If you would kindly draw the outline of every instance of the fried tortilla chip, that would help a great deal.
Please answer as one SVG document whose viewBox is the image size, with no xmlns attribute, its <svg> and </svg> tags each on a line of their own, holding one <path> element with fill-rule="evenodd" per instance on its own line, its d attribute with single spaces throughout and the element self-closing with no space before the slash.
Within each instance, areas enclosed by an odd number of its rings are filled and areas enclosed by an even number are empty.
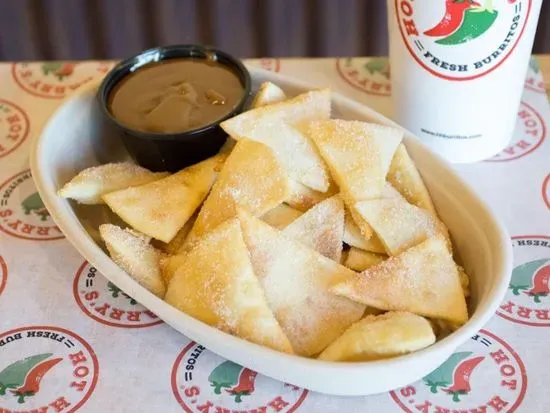
<svg viewBox="0 0 550 413">
<path fill-rule="evenodd" d="M 420 243 L 428 238 L 441 234 L 448 238 L 448 232 L 442 223 L 431 213 L 427 211 L 398 198 L 380 199 L 359 202 L 354 205 L 355 211 L 366 221 L 370 224 L 383 244 L 389 255 L 396 255 L 409 248 Z"/>
<path fill-rule="evenodd" d="M 161 249 L 166 253 L 170 255 L 174 255 L 179 253 L 183 251 L 183 247 L 190 231 L 197 217 L 197 213 L 193 214 L 189 219 L 168 244 L 164 244 Z"/>
<path fill-rule="evenodd" d="M 344 264 L 346 267 L 359 272 L 363 271 L 383 261 L 388 258 L 385 254 L 378 254 L 366 251 L 353 247 L 351 247 L 347 254 L 346 260 Z"/>
<path fill-rule="evenodd" d="M 292 348 L 288 340 L 267 304 L 265 295 L 253 270 L 247 249 L 244 243 L 238 219 L 230 219 L 213 230 L 199 241 L 188 253 L 169 283 L 165 298 L 167 303 L 201 321 L 246 340 L 284 352 L 292 353 Z"/>
<path fill-rule="evenodd" d="M 465 271 L 463 267 L 457 265 L 457 267 L 464 295 L 467 299 L 471 294 L 470 287 L 470 278 L 466 272 Z"/>
<path fill-rule="evenodd" d="M 334 261 L 339 262 L 341 258 L 343 245 L 344 219 L 345 211 L 343 201 L 338 196 L 334 196 L 313 207 L 285 228 L 282 233 L 291 238 L 298 241 Z"/>
<path fill-rule="evenodd" d="M 250 110 L 223 122 L 220 125 L 230 136 L 237 140 L 249 139 L 263 143 L 270 147 L 288 172 L 290 178 L 299 181 L 313 189 L 323 192 L 329 190 L 330 178 L 327 168 L 314 146 L 304 135 L 300 129 L 301 125 L 312 120 L 330 118 L 331 94 L 329 89 L 322 89 L 308 92 L 287 100 Z"/>
<path fill-rule="evenodd" d="M 427 210 L 436 215 L 435 209 L 428 190 L 425 185 L 421 176 L 403 144 L 400 144 L 395 153 L 388 172 L 387 177 L 388 181 L 403 195 L 408 202 L 419 207 Z"/>
<path fill-rule="evenodd" d="M 125 271 L 142 286 L 162 299 L 166 293 L 166 288 L 160 272 L 159 261 L 161 256 L 160 252 L 152 246 L 141 236 L 137 235 L 133 232 L 111 224 L 104 224 L 99 227 L 101 236 L 105 243 L 111 257 L 115 263 Z"/>
<path fill-rule="evenodd" d="M 182 170 L 168 177 L 151 183 L 114 192 L 104 195 L 103 199 L 111 209 L 127 223 L 135 229 L 163 242 L 169 243 L 204 200 L 217 176 L 216 167 L 225 159 L 225 155 L 218 155 Z"/>
<path fill-rule="evenodd" d="M 397 256 L 388 259 L 368 269 L 356 277 L 334 286 L 331 291 L 363 304 L 384 310 L 406 311 L 432 318 L 438 318 L 461 324 L 468 320 L 468 314 L 465 300 L 457 268 L 446 246 L 444 237 L 438 236 L 427 240 L 420 244 L 409 249 Z"/>
<path fill-rule="evenodd" d="M 239 206 L 245 208 L 256 216 L 260 216 L 282 203 L 288 197 L 289 189 L 288 179 L 285 171 L 269 147 L 261 143 L 249 140 L 239 141 L 227 159 L 211 192 L 200 211 L 186 243 L 186 248 L 209 231 L 236 214 L 235 206 Z"/>
<path fill-rule="evenodd" d="M 363 250 L 381 254 L 385 254 L 386 251 L 383 245 L 374 233 L 369 239 L 365 237 L 349 212 L 347 210 L 345 216 L 344 242 L 349 245 Z"/>
<path fill-rule="evenodd" d="M 284 202 L 294 208 L 304 212 L 326 199 L 335 194 L 337 187 L 333 185 L 325 192 L 316 191 L 294 180 L 290 180 L 290 192 L 289 196 Z"/>
<path fill-rule="evenodd" d="M 366 361 L 390 358 L 416 351 L 429 346 L 435 342 L 435 336 L 429 321 L 417 315 L 405 312 L 389 312 L 384 314 L 376 316 L 371 315 L 364 318 L 350 327 L 334 342 L 325 349 L 319 356 L 319 360 L 336 361 Z"/>
<path fill-rule="evenodd" d="M 381 198 L 386 181 L 385 178 L 395 151 L 403 136 L 403 132 L 397 129 L 385 126 L 363 122 L 332 119 L 309 122 L 307 129 L 307 135 L 316 145 L 327 164 L 341 192 L 345 202 L 350 205 L 358 201 L 377 198 Z"/>
<path fill-rule="evenodd" d="M 358 276 L 354 272 L 327 258 L 298 242 L 293 241 L 265 223 L 241 209 L 239 214 L 245 242 L 248 248 L 254 270 L 263 287 L 270 307 L 290 341 L 295 352 L 300 355 L 309 356 L 317 354 L 333 341 L 347 328 L 362 316 L 365 306 L 329 292 L 330 286 Z"/>
<path fill-rule="evenodd" d="M 184 262 L 186 258 L 186 254 L 179 254 L 177 255 L 170 255 L 161 257 L 159 264 L 160 266 L 161 275 L 164 281 L 166 286 L 168 286 L 175 273 Z"/>
<path fill-rule="evenodd" d="M 302 212 L 287 205 L 283 203 L 265 213 L 261 218 L 265 222 L 274 227 L 278 229 L 283 229 L 286 227 L 303 214 Z"/>
<path fill-rule="evenodd" d="M 91 167 L 83 170 L 67 183 L 58 191 L 58 195 L 64 198 L 70 198 L 82 204 L 103 204 L 102 196 L 108 193 L 131 187 L 143 185 L 167 177 L 170 173 L 162 172 L 152 172 L 140 166 L 127 162 L 112 163 Z"/>
<path fill-rule="evenodd" d="M 252 108 L 256 108 L 276 103 L 283 101 L 287 99 L 287 97 L 283 90 L 276 85 L 270 82 L 263 82 L 255 96 L 253 101 L 251 105 Z"/>
</svg>

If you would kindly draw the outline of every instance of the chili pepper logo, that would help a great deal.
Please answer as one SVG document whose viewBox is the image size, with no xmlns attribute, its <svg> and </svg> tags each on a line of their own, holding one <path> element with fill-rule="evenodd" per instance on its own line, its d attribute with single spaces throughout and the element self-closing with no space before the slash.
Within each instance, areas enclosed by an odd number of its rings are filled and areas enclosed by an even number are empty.
<svg viewBox="0 0 550 413">
<path fill-rule="evenodd" d="M 432 75 L 451 81 L 468 81 L 482 77 L 496 69 L 506 61 L 515 49 L 527 28 L 536 24 L 534 20 L 541 2 L 534 3 L 533 0 L 500 1 L 486 0 L 394 0 L 391 5 L 395 20 L 390 20 L 390 25 L 396 25 L 399 30 L 402 42 L 397 39 L 396 48 L 403 46 L 420 66 Z M 408 70 L 408 64 L 401 64 L 393 69 L 399 79 L 403 70 Z"/>
<path fill-rule="evenodd" d="M 513 269 L 505 300 L 501 304 L 497 312 L 500 317 L 519 324 L 535 327 L 550 327 L 550 311 L 548 298 L 550 291 L 550 236 L 544 235 L 520 235 L 512 237 L 512 244 L 514 252 L 515 268 Z"/>
<path fill-rule="evenodd" d="M 65 78 L 73 74 L 76 64 L 74 63 L 52 62 L 42 64 L 42 71 L 44 75 L 53 74 L 57 79 L 61 81 Z"/>
<path fill-rule="evenodd" d="M 352 87 L 368 94 L 380 96 L 389 96 L 391 93 L 391 81 L 390 62 L 387 57 L 372 57 L 370 58 L 340 58 L 336 60 L 336 70 L 341 78 Z M 376 108 L 383 113 L 387 111 L 385 107 Z M 378 104 L 381 100 L 376 100 L 371 104 Z"/>
<path fill-rule="evenodd" d="M 297 411 L 308 394 L 307 390 L 292 385 L 279 382 L 263 376 L 255 371 L 231 361 L 224 359 L 209 351 L 204 347 L 195 343 L 189 343 L 176 358 L 172 370 L 171 380 L 172 388 L 175 398 L 185 411 L 190 413 L 219 412 L 270 412 L 289 413 Z"/>
<path fill-rule="evenodd" d="M 471 0 L 446 0 L 446 13 L 441 21 L 434 27 L 424 32 L 425 35 L 433 37 L 442 37 L 435 42 L 442 45 L 455 45 L 465 43 L 474 39 L 485 33 L 493 25 L 499 13 L 493 7 L 492 0 L 486 0 L 484 8 L 478 2 Z"/>
<path fill-rule="evenodd" d="M 9 390 L 18 397 L 17 401 L 21 404 L 25 402 L 25 398 L 33 396 L 39 392 L 40 388 L 40 383 L 43 377 L 57 364 L 63 360 L 62 358 L 56 358 L 43 361 L 31 368 L 26 375 L 24 383 L 15 390 Z"/>
<path fill-rule="evenodd" d="M 0 230 L 12 236 L 23 239 L 40 241 L 62 239 L 64 237 L 60 230 L 50 218 L 50 214 L 46 209 L 42 200 L 37 192 L 31 176 L 30 170 L 25 170 L 13 176 L 0 185 Z"/>
<path fill-rule="evenodd" d="M 21 203 L 21 207 L 22 207 L 25 215 L 29 215 L 29 214 L 33 213 L 39 217 L 41 221 L 45 221 L 49 218 L 50 214 L 45 207 L 43 201 L 42 201 L 38 192 L 34 192 L 36 193 L 30 195 Z"/>
<path fill-rule="evenodd" d="M 486 358 L 484 356 L 480 356 L 465 360 L 458 365 L 455 369 L 453 377 L 453 385 L 445 389 L 445 392 L 452 395 L 454 402 L 460 402 L 460 395 L 464 395 L 468 394 L 471 390 L 470 383 L 470 377 L 475 368 Z"/>
<path fill-rule="evenodd" d="M 29 371 L 46 359 L 52 356 L 52 353 L 44 353 L 24 358 L 13 363 L 4 368 L 0 373 L 0 396 L 5 396 L 8 389 L 16 389 L 23 385 Z"/>
<path fill-rule="evenodd" d="M 510 412 L 522 411 L 521 406 L 527 387 L 527 376 L 525 367 L 520 357 L 510 345 L 496 335 L 486 330 L 481 330 L 475 334 L 444 362 L 421 380 L 390 392 L 391 397 L 405 413 L 422 412 Z"/>
<path fill-rule="evenodd" d="M 41 98 L 62 99 L 82 86 L 89 83 L 95 79 L 103 77 L 110 69 L 114 64 L 111 62 L 83 62 L 79 63 L 69 62 L 56 61 L 44 63 L 31 63 L 23 62 L 13 64 L 11 72 L 13 78 L 16 84 L 27 93 Z"/>
<path fill-rule="evenodd" d="M 540 304 L 542 298 L 547 296 L 550 292 L 550 259 L 543 259 L 533 261 L 520 265 L 513 270 L 512 277 L 509 288 L 516 297 L 523 293 L 532 298 L 535 303 Z"/>
<path fill-rule="evenodd" d="M 257 373 L 241 366 L 230 361 L 225 361 L 214 369 L 208 378 L 208 379 L 212 386 L 215 394 L 221 394 L 223 389 L 234 397 L 236 403 L 240 403 L 243 396 L 247 396 L 253 393 L 255 380 Z"/>
</svg>

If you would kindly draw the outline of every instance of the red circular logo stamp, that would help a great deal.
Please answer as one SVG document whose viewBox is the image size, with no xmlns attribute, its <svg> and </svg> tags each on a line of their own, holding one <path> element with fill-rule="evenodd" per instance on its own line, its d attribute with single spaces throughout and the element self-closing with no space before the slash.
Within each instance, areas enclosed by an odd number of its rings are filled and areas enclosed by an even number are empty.
<svg viewBox="0 0 550 413">
<path fill-rule="evenodd" d="M 201 345 L 191 342 L 182 351 L 176 359 L 172 369 L 171 380 L 173 393 L 183 410 L 188 413 L 201 412 L 229 411 L 234 412 L 266 412 L 270 411 L 284 413 L 294 412 L 303 402 L 307 395 L 308 391 L 292 385 L 281 383 L 275 380 L 259 375 L 254 371 L 222 358 L 211 352 Z"/>
<path fill-rule="evenodd" d="M 525 88 L 536 92 L 545 94 L 546 92 L 543 79 L 540 74 L 540 68 L 537 61 L 535 57 L 531 57 L 529 63 L 530 70 L 527 75 L 525 83 Z"/>
<path fill-rule="evenodd" d="M 45 207 L 37 191 L 32 178 L 30 170 L 26 170 L 11 177 L 0 186 L 0 230 L 8 234 L 22 239 L 37 240 L 54 240 L 64 238 L 63 234 L 53 221 L 49 213 Z"/>
<path fill-rule="evenodd" d="M 550 327 L 550 236 L 532 235 L 511 237 L 514 251 L 514 266 L 506 297 L 496 313 L 503 318 L 524 325 L 540 327 Z"/>
<path fill-rule="evenodd" d="M 544 180 L 542 186 L 542 196 L 545 203 L 548 208 L 550 209 L 550 173 Z"/>
<path fill-rule="evenodd" d="M 494 2 L 490 0 L 469 1 L 427 0 L 395 0 L 396 19 L 404 44 L 417 63 L 430 73 L 446 80 L 463 81 L 478 78 L 491 72 L 505 62 L 521 39 L 531 12 L 532 0 L 519 0 Z"/>
<path fill-rule="evenodd" d="M 442 365 L 419 381 L 391 392 L 391 398 L 407 413 L 417 412 L 433 413 L 440 412 L 515 412 L 525 396 L 527 385 L 527 376 L 524 364 L 518 355 L 505 341 L 486 330 L 482 330 L 475 335 L 456 352 L 451 355 Z"/>
<path fill-rule="evenodd" d="M 5 260 L 0 255 L 0 295 L 1 295 L 5 288 L 7 281 L 8 273 L 8 269 Z"/>
<path fill-rule="evenodd" d="M 524 102 L 521 102 L 517 118 L 514 134 L 508 147 L 492 158 L 487 160 L 491 162 L 500 161 L 508 161 L 517 159 L 529 154 L 536 150 L 545 141 L 547 132 L 545 121 L 537 111 L 531 106 Z"/>
<path fill-rule="evenodd" d="M 31 63 L 14 63 L 12 66 L 12 75 L 15 82 L 25 91 L 37 97 L 58 99 L 63 98 L 95 78 L 104 76 L 113 66 L 111 62 L 59 62 Z"/>
<path fill-rule="evenodd" d="M 391 95 L 390 66 L 388 57 L 376 57 L 374 58 L 340 58 L 336 60 L 336 68 L 341 78 L 353 87 L 369 94 L 385 96 Z"/>
<path fill-rule="evenodd" d="M 34 326 L 15 329 L 0 334 L 0 412 L 75 412 L 89 399 L 97 383 L 99 368 L 98 360 L 93 350 L 87 342 L 73 332 L 62 328 L 46 326 Z"/>
<path fill-rule="evenodd" d="M 29 135 L 30 123 L 26 112 L 18 106 L 11 102 L 0 98 L 0 157 L 5 156 L 17 149 Z"/>
<path fill-rule="evenodd" d="M 280 59 L 276 58 L 264 58 L 260 59 L 259 64 L 262 69 L 271 71 L 275 72 L 279 72 L 281 67 L 281 64 Z"/>
<path fill-rule="evenodd" d="M 76 272 L 73 284 L 73 293 L 77 303 L 84 313 L 93 319 L 103 324 L 110 326 L 128 328 L 135 328 L 146 327 L 160 324 L 163 322 L 157 316 L 138 303 L 108 280 L 92 266 L 88 262 L 84 262 Z"/>
</svg>

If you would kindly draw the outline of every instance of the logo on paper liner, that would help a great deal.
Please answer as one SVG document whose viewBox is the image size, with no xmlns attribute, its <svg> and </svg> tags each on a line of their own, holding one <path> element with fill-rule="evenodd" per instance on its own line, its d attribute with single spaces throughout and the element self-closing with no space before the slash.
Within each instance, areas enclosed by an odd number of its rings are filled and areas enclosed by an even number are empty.
<svg viewBox="0 0 550 413">
<path fill-rule="evenodd" d="M 521 324 L 538 327 L 550 326 L 550 237 L 544 236 L 517 236 L 512 238 L 512 243 L 514 250 L 514 258 L 515 264 L 505 299 L 497 311 L 498 315 L 508 320 Z"/>
<path fill-rule="evenodd" d="M 40 64 L 36 63 L 26 63 L 14 63 L 12 67 L 12 75 L 16 83 L 25 91 L 35 96 L 47 98 L 63 98 L 84 85 L 90 82 L 95 78 L 103 76 L 112 68 L 113 64 L 109 62 L 48 62 Z"/>
<path fill-rule="evenodd" d="M 341 58 L 337 59 L 336 64 L 337 70 L 340 76 L 349 84 L 355 88 L 370 94 L 377 95 L 388 96 L 391 94 L 390 65 L 388 57 L 376 57 L 374 58 Z"/>
<path fill-rule="evenodd" d="M 73 293 L 77 303 L 84 313 L 93 319 L 103 324 L 116 327 L 133 328 L 146 327 L 160 324 L 163 322 L 158 317 L 140 304 L 108 280 L 92 266 L 88 262 L 84 262 L 76 272 L 73 284 Z"/>
<path fill-rule="evenodd" d="M 29 119 L 26 113 L 23 109 L 11 102 L 0 98 L 0 158 L 9 154 L 19 147 L 25 140 L 28 136 L 30 127 Z"/>
<path fill-rule="evenodd" d="M 436 2 L 432 0 L 415 1 L 409 0 L 395 0 L 396 17 L 400 32 L 407 48 L 415 60 L 425 69 L 436 76 L 450 80 L 468 80 L 480 77 L 492 71 L 507 59 L 521 38 L 529 16 L 532 0 L 495 1 L 491 0 L 440 0 Z M 433 14 L 425 11 L 431 9 L 440 10 L 437 21 L 433 20 Z M 420 14 L 416 10 L 423 10 Z"/>
<path fill-rule="evenodd" d="M 0 186 L 0 229 L 6 233 L 13 236 L 24 239 L 37 240 L 51 240 L 65 238 L 60 230 L 55 224 L 38 193 L 32 179 L 30 170 L 26 170 L 10 178 Z"/>
<path fill-rule="evenodd" d="M 544 180 L 542 186 L 542 194 L 543 200 L 548 208 L 550 209 L 550 174 L 548 174 Z"/>
<path fill-rule="evenodd" d="M 515 411 L 522 401 L 524 397 L 527 385 L 527 378 L 524 364 L 515 351 L 505 341 L 485 330 L 481 330 L 478 334 L 474 335 L 460 350 L 454 353 L 441 365 L 418 382 L 412 384 L 390 392 L 391 398 L 406 412 L 415 412 L 434 413 L 438 412 L 503 411 Z"/>
<path fill-rule="evenodd" d="M 75 411 L 85 403 L 93 391 L 97 382 L 99 368 L 96 356 L 89 344 L 77 335 L 67 330 L 55 327 L 38 326 L 20 328 L 0 334 L 0 399 L 0 411 L 13 412 L 42 412 L 51 411 L 67 413 Z"/>
<path fill-rule="evenodd" d="M 260 59 L 259 64 L 262 69 L 271 71 L 275 72 L 279 72 L 281 67 L 281 64 L 280 59 L 274 58 L 264 58 Z"/>
<path fill-rule="evenodd" d="M 6 284 L 7 284 L 8 270 L 6 263 L 2 256 L 0 256 L 0 295 L 1 297 L 3 291 L 4 291 Z"/>
<path fill-rule="evenodd" d="M 222 358 L 209 351 L 202 346 L 195 343 L 189 343 L 183 350 L 176 359 L 172 371 L 172 389 L 177 400 L 186 412 L 212 412 L 219 411 L 258 412 L 273 411 L 285 413 L 294 412 L 302 403 L 307 395 L 308 391 L 292 385 L 278 382 L 258 374 L 254 371 Z"/>
<path fill-rule="evenodd" d="M 533 152 L 540 147 L 546 138 L 547 131 L 545 122 L 541 115 L 531 106 L 524 102 L 521 102 L 517 117 L 515 130 L 511 141 L 507 147 L 494 157 L 486 160 L 491 162 L 502 161 L 508 161 L 520 158 Z"/>
</svg>

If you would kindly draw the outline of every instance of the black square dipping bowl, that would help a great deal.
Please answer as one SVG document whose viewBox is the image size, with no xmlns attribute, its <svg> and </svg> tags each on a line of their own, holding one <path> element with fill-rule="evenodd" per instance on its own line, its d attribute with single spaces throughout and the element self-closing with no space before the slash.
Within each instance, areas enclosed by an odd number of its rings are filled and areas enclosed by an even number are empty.
<svg viewBox="0 0 550 413">
<path fill-rule="evenodd" d="M 153 171 L 167 171 L 174 172 L 203 160 L 216 154 L 228 137 L 219 125 L 223 121 L 240 113 L 247 105 L 251 92 L 251 81 L 249 72 L 239 60 L 222 51 L 196 45 L 172 45 L 147 50 L 120 63 L 109 72 L 100 85 L 97 95 L 107 128 L 113 128 L 122 139 L 128 151 L 138 164 Z M 221 66 L 231 72 L 223 71 L 226 76 L 233 74 L 242 87 L 242 97 L 234 93 L 233 102 L 217 109 L 221 116 L 203 124 L 186 128 L 181 131 L 174 130 L 166 131 L 141 127 L 124 120 L 114 110 L 114 95 L 123 89 L 131 77 L 137 78 L 141 70 L 160 66 L 166 63 L 176 63 L 174 59 L 183 62 L 188 59 L 196 63 Z M 141 85 L 142 93 L 144 88 L 151 98 L 150 107 L 145 104 L 142 112 L 130 113 L 139 124 L 154 108 L 159 98 L 155 98 L 155 93 L 159 94 L 159 86 L 151 76 L 154 71 L 150 71 L 145 83 Z M 185 66 L 181 65 L 181 77 L 177 66 L 173 65 L 174 70 L 170 74 L 174 79 L 175 88 L 186 77 Z M 212 104 L 225 104 L 223 95 L 218 95 L 215 90 L 206 92 Z M 134 96 L 132 91 L 126 91 L 128 107 L 122 110 L 130 109 L 139 104 L 139 96 Z M 179 113 L 177 108 L 170 108 L 172 120 L 178 121 Z M 206 77 L 208 71 L 201 71 L 199 66 L 195 66 L 195 74 L 204 72 Z M 220 82 L 222 78 L 214 79 L 212 83 Z M 201 80 L 209 83 L 208 77 Z M 196 94 L 196 90 L 191 90 L 191 94 Z"/>
</svg>

